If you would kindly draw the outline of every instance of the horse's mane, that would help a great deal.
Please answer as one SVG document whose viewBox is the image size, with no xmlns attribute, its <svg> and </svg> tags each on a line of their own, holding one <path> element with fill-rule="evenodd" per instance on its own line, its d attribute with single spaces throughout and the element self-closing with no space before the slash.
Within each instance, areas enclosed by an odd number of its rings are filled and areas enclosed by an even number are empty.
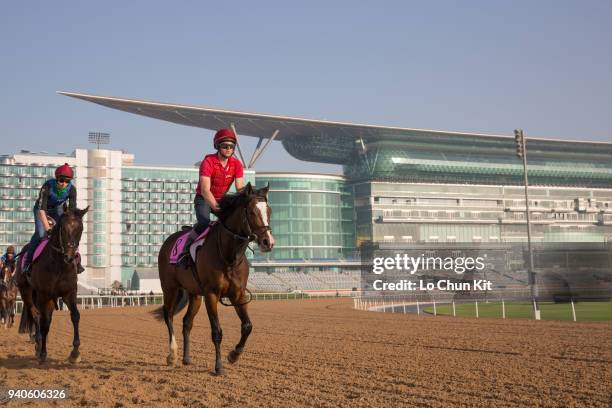
<svg viewBox="0 0 612 408">
<path fill-rule="evenodd" d="M 218 202 L 220 209 L 215 215 L 222 221 L 223 221 L 228 217 L 238 208 L 246 204 L 248 201 L 249 196 L 246 192 L 246 188 L 242 191 L 237 193 L 227 194 L 221 198 Z"/>
</svg>

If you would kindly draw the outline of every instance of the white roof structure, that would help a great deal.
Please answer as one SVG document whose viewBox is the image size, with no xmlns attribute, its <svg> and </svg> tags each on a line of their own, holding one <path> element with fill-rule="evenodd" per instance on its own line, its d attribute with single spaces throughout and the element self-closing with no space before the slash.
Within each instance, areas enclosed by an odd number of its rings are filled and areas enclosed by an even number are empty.
<svg viewBox="0 0 612 408">
<path fill-rule="evenodd" d="M 478 133 L 458 132 L 396 127 L 361 124 L 283 116 L 248 112 L 242 112 L 225 109 L 148 101 L 116 97 L 101 96 L 81 93 L 60 91 L 59 94 L 95 103 L 107 107 L 135 114 L 184 125 L 214 130 L 234 124 L 239 134 L 265 138 L 271 137 L 275 131 L 280 131 L 276 140 L 281 141 L 288 138 L 304 135 L 323 134 L 328 136 L 355 137 L 360 137 L 371 141 L 379 139 L 405 139 L 411 136 L 428 136 L 432 138 L 454 136 L 461 136 L 489 138 L 507 140 L 512 136 Z M 544 140 L 548 142 L 577 143 L 596 143 L 606 144 L 610 142 L 594 142 L 574 141 L 538 138 L 530 137 L 531 140 Z"/>
</svg>

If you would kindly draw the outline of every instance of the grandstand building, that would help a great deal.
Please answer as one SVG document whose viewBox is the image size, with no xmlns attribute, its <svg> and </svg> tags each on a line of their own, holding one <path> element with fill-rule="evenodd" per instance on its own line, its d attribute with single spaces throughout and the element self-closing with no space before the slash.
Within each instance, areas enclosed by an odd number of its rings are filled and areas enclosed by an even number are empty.
<svg viewBox="0 0 612 408">
<path fill-rule="evenodd" d="M 255 254 L 253 282 L 258 289 L 273 288 L 280 290 L 330 286 L 328 272 L 345 275 L 336 286 L 346 288 L 355 284 L 353 272 L 360 266 L 354 252 L 364 243 L 445 251 L 453 248 L 519 244 L 527 240 L 522 161 L 515 156 L 515 140 L 508 136 L 399 128 L 324 121 L 71 93 L 64 94 L 128 112 L 185 125 L 213 130 L 233 125 L 240 135 L 259 137 L 259 144 L 248 165 L 258 186 L 271 185 L 272 227 L 278 243 L 271 255 Z M 154 268 L 157 249 L 164 237 L 181 225 L 190 223 L 194 185 L 197 181 L 197 169 L 134 166 L 132 156 L 117 151 L 76 151 L 73 161 L 86 160 L 81 171 L 77 165 L 77 186 L 89 188 L 86 199 L 92 202 L 108 200 L 122 208 L 101 210 L 96 220 L 95 204 L 87 241 L 89 280 L 102 287 L 114 280 L 129 281 L 135 268 Z M 527 138 L 530 212 L 533 240 L 536 244 L 557 243 L 592 243 L 604 245 L 612 240 L 612 143 Z M 271 140 L 279 140 L 290 155 L 301 160 L 342 165 L 344 175 L 272 173 L 255 174 L 253 168 Z M 609 257 L 604 257 L 606 265 L 598 265 L 599 269 L 611 267 Z M 110 222 L 107 227 L 95 227 L 100 220 Z M 24 161 L 24 157 L 16 155 L 5 160 Z M 20 216 L 30 222 L 31 212 Z M 104 165 L 110 178 L 101 176 Z M 120 234 L 107 234 L 119 228 Z M 65 159 L 56 157 L 54 163 Z"/>
</svg>

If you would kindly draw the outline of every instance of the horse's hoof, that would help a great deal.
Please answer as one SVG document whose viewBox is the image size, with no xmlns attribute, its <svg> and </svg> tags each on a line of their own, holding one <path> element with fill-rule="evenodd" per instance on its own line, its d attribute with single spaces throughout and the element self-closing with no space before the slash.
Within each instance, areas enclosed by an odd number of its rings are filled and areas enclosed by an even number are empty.
<svg viewBox="0 0 612 408">
<path fill-rule="evenodd" d="M 39 355 L 38 357 L 38 361 L 39 365 L 41 365 L 45 363 L 46 361 L 46 355 L 42 356 L 44 355 Z"/>
<path fill-rule="evenodd" d="M 183 361 L 183 365 L 190 365 L 191 363 L 191 359 L 189 358 L 183 358 L 182 363 Z"/>
<path fill-rule="evenodd" d="M 175 364 L 175 358 L 172 356 L 168 356 L 167 359 L 167 365 L 170 366 L 174 366 Z"/>
<path fill-rule="evenodd" d="M 235 351 L 236 350 L 232 350 L 228 355 L 229 356 L 227 358 L 229 362 L 233 364 L 239 359 L 240 355 L 241 354 Z"/>
<path fill-rule="evenodd" d="M 225 373 L 225 371 L 222 367 L 221 369 L 215 370 L 213 373 L 213 375 L 218 376 L 223 376 Z"/>
<path fill-rule="evenodd" d="M 71 353 L 69 357 L 69 362 L 72 364 L 76 364 L 80 362 L 81 360 L 80 353 L 76 353 L 76 355 L 73 353 Z"/>
</svg>

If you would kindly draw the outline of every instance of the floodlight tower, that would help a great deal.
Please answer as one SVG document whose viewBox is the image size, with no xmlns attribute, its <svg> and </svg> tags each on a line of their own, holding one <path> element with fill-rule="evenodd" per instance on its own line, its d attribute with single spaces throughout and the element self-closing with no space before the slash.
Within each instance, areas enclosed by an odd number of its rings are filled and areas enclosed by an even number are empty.
<svg viewBox="0 0 612 408">
<path fill-rule="evenodd" d="M 526 213 L 528 248 L 529 255 L 528 278 L 533 304 L 535 320 L 540 320 L 540 310 L 536 292 L 536 285 L 533 254 L 531 238 L 531 232 L 530 215 L 528 193 L 527 153 L 526 142 L 522 129 L 515 129 L 516 155 L 523 160 L 524 179 L 525 193 Z"/>
<path fill-rule="evenodd" d="M 109 144 L 110 140 L 110 134 L 101 132 L 89 132 L 88 139 L 90 143 L 98 145 L 97 146 L 98 151 L 99 149 L 101 144 Z"/>
</svg>

